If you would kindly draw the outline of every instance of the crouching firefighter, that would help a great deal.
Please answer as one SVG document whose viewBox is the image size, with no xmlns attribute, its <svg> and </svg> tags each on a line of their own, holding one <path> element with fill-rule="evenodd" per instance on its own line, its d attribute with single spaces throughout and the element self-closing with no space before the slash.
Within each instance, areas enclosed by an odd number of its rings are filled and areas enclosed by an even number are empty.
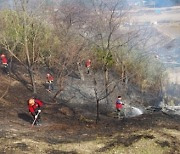
<svg viewBox="0 0 180 154">
<path fill-rule="evenodd" d="M 33 118 L 33 121 L 32 126 L 35 125 L 41 125 L 41 115 L 40 117 L 41 109 L 42 105 L 43 107 L 43 102 L 41 100 L 34 98 L 32 98 L 28 100 L 28 105 L 29 111 Z"/>
</svg>

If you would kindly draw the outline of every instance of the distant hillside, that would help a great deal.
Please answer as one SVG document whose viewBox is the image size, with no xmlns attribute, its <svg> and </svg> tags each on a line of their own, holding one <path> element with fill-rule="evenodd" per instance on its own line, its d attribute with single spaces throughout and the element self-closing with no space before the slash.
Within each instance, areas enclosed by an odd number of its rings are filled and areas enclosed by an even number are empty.
<svg viewBox="0 0 180 154">
<path fill-rule="evenodd" d="M 168 7 L 176 5 L 179 5 L 180 4 L 180 0 L 146 0 L 145 2 L 150 4 L 154 4 L 155 7 Z"/>
</svg>

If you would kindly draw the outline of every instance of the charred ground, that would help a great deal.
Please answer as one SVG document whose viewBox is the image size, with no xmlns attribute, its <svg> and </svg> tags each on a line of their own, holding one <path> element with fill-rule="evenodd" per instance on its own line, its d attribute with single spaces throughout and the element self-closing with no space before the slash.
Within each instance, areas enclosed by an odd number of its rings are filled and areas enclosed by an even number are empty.
<svg viewBox="0 0 180 154">
<path fill-rule="evenodd" d="M 137 117 L 118 120 L 112 116 L 101 115 L 99 123 L 96 123 L 94 113 L 79 107 L 77 109 L 70 106 L 60 100 L 55 103 L 51 101 L 50 96 L 51 94 L 46 91 L 43 86 L 39 86 L 38 95 L 45 103 L 42 114 L 43 125 L 39 127 L 31 127 L 32 119 L 28 112 L 26 100 L 33 95 L 26 86 L 12 77 L 1 74 L 0 79 L 0 92 L 1 96 L 0 103 L 0 138 L 1 144 L 0 149 L 0 153 L 11 153 L 15 154 L 28 153 L 47 153 L 52 154 L 69 153 L 73 154 L 82 153 L 159 153 L 180 153 L 180 117 L 167 115 L 160 112 L 156 112 L 142 115 Z"/>
</svg>

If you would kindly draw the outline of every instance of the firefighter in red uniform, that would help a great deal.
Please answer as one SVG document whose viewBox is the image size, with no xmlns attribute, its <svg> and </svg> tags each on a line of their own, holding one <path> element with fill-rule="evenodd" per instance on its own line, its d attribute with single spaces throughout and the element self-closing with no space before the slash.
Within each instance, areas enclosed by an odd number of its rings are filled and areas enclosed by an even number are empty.
<svg viewBox="0 0 180 154">
<path fill-rule="evenodd" d="M 8 61 L 5 55 L 3 53 L 1 56 L 1 61 L 3 69 L 4 72 L 8 74 L 9 74 L 8 63 Z"/>
<path fill-rule="evenodd" d="M 52 75 L 48 73 L 46 76 L 46 81 L 47 79 L 46 83 L 48 84 L 48 91 L 52 91 L 54 88 L 53 83 L 54 79 Z"/>
<path fill-rule="evenodd" d="M 85 67 L 86 65 L 87 70 L 87 74 L 89 74 L 91 64 L 91 60 L 89 58 L 86 62 Z"/>
<path fill-rule="evenodd" d="M 41 100 L 34 98 L 32 98 L 28 100 L 28 105 L 29 111 L 33 118 L 33 120 L 37 119 L 36 120 L 34 124 L 35 125 L 40 125 L 41 119 L 40 115 L 41 111 L 41 107 L 43 106 L 43 102 Z"/>
<path fill-rule="evenodd" d="M 122 111 L 124 103 L 122 101 L 122 97 L 120 96 L 118 96 L 116 103 L 117 115 L 119 119 L 122 114 L 123 114 Z"/>
</svg>

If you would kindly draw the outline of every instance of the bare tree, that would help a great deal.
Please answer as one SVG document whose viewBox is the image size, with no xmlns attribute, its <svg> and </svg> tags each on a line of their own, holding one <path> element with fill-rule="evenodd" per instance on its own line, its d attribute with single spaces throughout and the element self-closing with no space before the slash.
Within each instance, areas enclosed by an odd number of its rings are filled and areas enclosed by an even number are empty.
<svg viewBox="0 0 180 154">
<path fill-rule="evenodd" d="M 126 43 L 125 37 L 123 38 L 124 35 L 121 35 L 121 27 L 126 19 L 127 10 L 124 9 L 125 5 L 124 7 L 123 1 L 119 0 L 103 1 L 104 0 L 94 1 L 92 0 L 92 8 L 89 13 L 88 19 L 86 25 L 84 26 L 84 30 L 81 34 L 82 37 L 88 40 L 93 44 L 95 52 L 100 59 L 102 63 L 102 68 L 104 71 L 104 83 L 106 91 L 108 94 L 108 90 L 107 86 L 109 83 L 109 75 L 108 70 L 110 66 L 114 63 L 113 59 L 113 55 L 112 53 L 115 48 L 123 46 L 123 44 L 127 44 Z M 108 96 L 107 98 L 107 104 L 108 102 Z"/>
<path fill-rule="evenodd" d="M 100 119 L 100 105 L 101 101 L 102 101 L 108 97 L 111 93 L 113 93 L 118 84 L 119 81 L 117 79 L 116 83 L 115 81 L 108 82 L 110 83 L 107 85 L 108 90 L 109 88 L 108 94 L 105 88 L 105 90 L 100 88 L 98 88 L 97 81 L 95 73 L 93 76 L 94 92 L 96 104 L 96 122 L 97 124 Z"/>
<path fill-rule="evenodd" d="M 57 9 L 57 10 L 52 12 L 51 20 L 53 24 L 54 34 L 54 35 L 57 39 L 57 43 L 55 47 L 54 46 L 54 51 L 51 51 L 51 52 L 48 59 L 49 59 L 49 63 L 50 69 L 54 71 L 55 76 L 57 79 L 57 85 L 58 89 L 53 98 L 56 99 L 56 98 L 64 88 L 67 77 L 74 71 L 80 69 L 79 65 L 81 62 L 83 58 L 83 52 L 85 52 L 87 48 L 86 47 L 86 41 L 80 37 L 78 32 L 83 24 L 84 20 L 84 13 L 83 15 L 84 8 L 81 8 L 80 4 L 75 3 L 70 3 L 66 4 L 61 4 Z M 83 76 L 80 70 L 81 77 L 83 78 Z"/>
<path fill-rule="evenodd" d="M 28 10 L 28 1 L 26 0 L 17 1 L 15 0 L 15 10 L 10 10 L 2 13 L 1 18 L 2 30 L 0 38 L 1 43 L 6 50 L 7 51 L 25 67 L 28 72 L 30 78 L 33 91 L 33 93 L 37 93 L 36 87 L 33 70 L 34 72 L 34 66 L 39 60 L 42 51 L 44 51 L 44 44 L 46 44 L 48 39 L 44 36 L 44 32 L 47 32 L 45 26 L 41 23 L 43 23 L 38 17 L 31 13 L 32 11 L 33 10 Z"/>
</svg>

